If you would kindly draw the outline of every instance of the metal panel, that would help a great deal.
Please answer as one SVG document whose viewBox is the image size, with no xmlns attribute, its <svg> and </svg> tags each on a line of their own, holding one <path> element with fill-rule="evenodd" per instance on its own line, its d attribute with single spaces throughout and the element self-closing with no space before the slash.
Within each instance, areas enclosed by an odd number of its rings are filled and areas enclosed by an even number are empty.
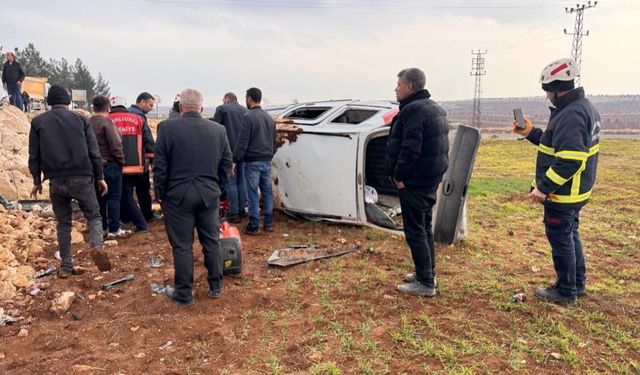
<svg viewBox="0 0 640 375">
<path fill-rule="evenodd" d="M 356 184 L 358 148 L 358 134 L 311 134 L 302 132 L 293 143 L 286 143 L 278 149 L 272 162 L 273 170 L 274 189 L 282 208 L 290 212 L 319 216 L 341 221 L 358 222 L 358 210 L 356 197 L 357 191 Z"/>
<path fill-rule="evenodd" d="M 469 183 L 472 173 L 475 159 L 480 143 L 480 134 L 478 129 L 462 125 L 458 127 L 454 142 L 449 154 L 449 167 L 444 176 L 443 181 L 438 191 L 437 204 L 435 208 L 434 235 L 436 241 L 445 244 L 450 244 L 458 241 L 457 235 L 463 224 L 465 217 L 464 209 Z"/>
</svg>

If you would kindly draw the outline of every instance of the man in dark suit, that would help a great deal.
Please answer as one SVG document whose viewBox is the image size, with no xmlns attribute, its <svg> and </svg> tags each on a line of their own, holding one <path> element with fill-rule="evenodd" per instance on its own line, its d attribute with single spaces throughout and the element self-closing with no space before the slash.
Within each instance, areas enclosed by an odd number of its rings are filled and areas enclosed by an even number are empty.
<svg viewBox="0 0 640 375">
<path fill-rule="evenodd" d="M 199 240 L 203 248 L 205 266 L 208 271 L 209 297 L 216 298 L 221 297 L 222 289 L 223 268 L 219 242 L 219 199 L 222 186 L 227 183 L 232 160 L 228 139 L 224 126 L 201 117 L 204 99 L 201 93 L 192 89 L 186 89 L 180 93 L 180 117 L 169 119 L 159 124 L 153 173 L 157 199 L 161 202 L 165 218 L 165 226 L 173 251 L 175 274 L 175 288 L 167 285 L 166 294 L 169 299 L 179 304 L 190 305 L 194 303 L 192 295 L 193 273 L 193 257 L 194 227 L 197 231 Z"/>
<path fill-rule="evenodd" d="M 214 116 L 212 120 L 223 125 L 226 129 L 232 153 L 236 145 L 242 128 L 244 114 L 248 111 L 246 108 L 238 104 L 237 97 L 233 92 L 228 92 L 223 99 L 223 105 L 217 107 Z M 229 181 L 226 187 L 226 193 L 230 204 L 229 213 L 226 220 L 232 223 L 240 223 L 246 215 L 245 209 L 247 198 L 245 186 L 244 171 L 243 163 L 236 163 L 235 168 L 235 172 L 230 176 Z"/>
</svg>

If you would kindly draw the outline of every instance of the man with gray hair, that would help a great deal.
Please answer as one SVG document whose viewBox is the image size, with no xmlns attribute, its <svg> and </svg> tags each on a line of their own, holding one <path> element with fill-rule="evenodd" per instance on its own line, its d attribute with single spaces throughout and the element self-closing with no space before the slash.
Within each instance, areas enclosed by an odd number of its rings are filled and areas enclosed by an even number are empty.
<svg viewBox="0 0 640 375">
<path fill-rule="evenodd" d="M 405 276 L 406 284 L 398 286 L 398 292 L 422 296 L 431 297 L 436 295 L 435 264 L 435 246 L 432 228 L 432 209 L 436 202 L 436 191 L 448 166 L 448 123 L 445 112 L 437 103 L 430 99 L 430 93 L 425 89 L 426 79 L 423 72 L 415 67 L 399 71 L 396 90 L 396 97 L 400 104 L 400 110 L 392 122 L 387 148 L 386 166 L 387 172 L 397 187 L 401 205 L 404 231 L 415 265 L 415 272 Z"/>
<path fill-rule="evenodd" d="M 232 159 L 225 128 L 218 123 L 202 118 L 203 105 L 204 99 L 201 93 L 192 89 L 184 89 L 180 95 L 180 110 L 181 116 L 163 121 L 158 127 L 158 134 L 155 151 L 154 178 L 157 199 L 161 203 L 165 218 L 165 226 L 173 251 L 175 274 L 175 287 L 166 286 L 166 296 L 174 302 L 183 305 L 192 305 L 194 302 L 192 294 L 193 274 L 193 255 L 194 229 L 197 230 L 199 240 L 203 248 L 205 266 L 208 272 L 209 298 L 220 298 L 222 291 L 223 266 L 219 242 L 219 200 L 221 189 L 227 182 Z"/>
</svg>

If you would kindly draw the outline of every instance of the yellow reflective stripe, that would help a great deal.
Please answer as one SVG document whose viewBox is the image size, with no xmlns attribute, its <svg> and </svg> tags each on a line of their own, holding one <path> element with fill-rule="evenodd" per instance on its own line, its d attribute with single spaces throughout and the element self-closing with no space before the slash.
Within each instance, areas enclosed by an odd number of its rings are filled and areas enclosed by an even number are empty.
<svg viewBox="0 0 640 375">
<path fill-rule="evenodd" d="M 595 145 L 589 149 L 589 152 L 578 151 L 572 150 L 566 150 L 560 151 L 556 153 L 554 148 L 542 144 L 538 144 L 538 151 L 551 156 L 558 157 L 566 159 L 579 160 L 579 161 L 586 160 L 587 158 L 596 154 L 600 151 L 600 144 Z"/>
<path fill-rule="evenodd" d="M 555 156 L 564 159 L 575 160 L 580 161 L 584 161 L 589 157 L 589 153 L 580 151 L 563 150 L 556 153 L 555 152 Z"/>
<path fill-rule="evenodd" d="M 556 203 L 563 203 L 567 204 L 574 203 L 578 203 L 586 200 L 589 199 L 592 192 L 591 191 L 578 195 L 568 195 L 570 196 L 564 195 L 550 194 L 549 196 L 549 200 Z"/>
<path fill-rule="evenodd" d="M 538 147 L 538 150 L 543 153 L 551 156 L 555 156 L 555 150 L 551 147 L 549 147 L 540 143 Z"/>
<path fill-rule="evenodd" d="M 546 176 L 554 183 L 561 186 L 565 184 L 569 179 L 565 178 L 564 178 L 558 174 L 550 167 L 546 172 Z"/>
<path fill-rule="evenodd" d="M 571 196 L 576 196 L 580 194 L 581 176 L 582 172 L 586 169 L 586 162 L 583 161 L 581 166 L 580 168 L 573 177 L 573 180 L 571 190 Z"/>
</svg>

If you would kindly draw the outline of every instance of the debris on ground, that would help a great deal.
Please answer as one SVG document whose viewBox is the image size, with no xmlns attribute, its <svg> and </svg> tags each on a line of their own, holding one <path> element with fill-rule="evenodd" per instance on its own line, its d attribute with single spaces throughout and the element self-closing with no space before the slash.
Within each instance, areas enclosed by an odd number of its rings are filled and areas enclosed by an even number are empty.
<svg viewBox="0 0 640 375">
<path fill-rule="evenodd" d="M 10 315 L 4 313 L 4 309 L 0 308 L 0 326 L 4 326 L 8 324 L 11 324 L 19 320 Z"/>
<path fill-rule="evenodd" d="M 160 268 L 164 266 L 165 264 L 165 258 L 161 256 L 157 256 L 153 255 L 149 257 L 149 262 L 148 260 L 149 267 L 154 268 Z"/>
<path fill-rule="evenodd" d="M 521 302 L 525 302 L 527 299 L 527 295 L 524 293 L 519 293 L 512 296 L 511 301 L 514 303 Z"/>
<path fill-rule="evenodd" d="M 173 344 L 173 342 L 172 341 L 169 341 L 165 342 L 160 348 L 159 346 L 159 350 L 165 350 L 172 346 Z"/>
<path fill-rule="evenodd" d="M 50 311 L 54 313 L 59 315 L 64 313 L 69 310 L 69 309 L 75 300 L 76 294 L 70 291 L 66 291 L 61 293 L 53 302 Z"/>
<path fill-rule="evenodd" d="M 151 283 L 150 286 L 153 293 L 158 294 L 164 294 L 166 291 L 166 286 L 161 284 L 155 283 Z"/>
<path fill-rule="evenodd" d="M 40 272 L 35 273 L 32 279 L 39 279 L 56 273 L 56 266 L 52 265 L 47 268 L 47 269 L 39 271 Z"/>
<path fill-rule="evenodd" d="M 274 251 L 267 261 L 269 265 L 285 267 L 315 260 L 343 255 L 357 250 L 355 246 L 331 247 L 319 245 L 298 245 L 287 248 Z"/>
<path fill-rule="evenodd" d="M 118 285 L 134 279 L 135 276 L 132 274 L 130 274 L 126 276 L 113 281 L 102 285 L 101 288 L 102 290 L 106 290 L 114 288 Z"/>
</svg>

